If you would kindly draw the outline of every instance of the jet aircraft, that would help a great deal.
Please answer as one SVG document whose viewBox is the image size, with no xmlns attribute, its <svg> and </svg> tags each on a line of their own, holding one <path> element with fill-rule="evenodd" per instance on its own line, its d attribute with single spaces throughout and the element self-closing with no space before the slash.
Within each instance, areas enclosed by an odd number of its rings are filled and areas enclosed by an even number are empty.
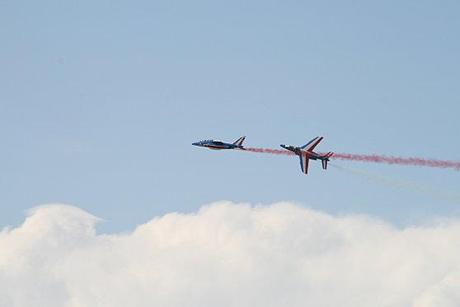
<svg viewBox="0 0 460 307">
<path fill-rule="evenodd" d="M 331 151 L 325 154 L 320 154 L 313 151 L 316 146 L 322 141 L 323 137 L 316 137 L 309 142 L 305 145 L 299 147 L 291 146 L 283 145 L 285 144 L 279 145 L 283 148 L 293 152 L 299 156 L 301 169 L 304 174 L 308 174 L 308 168 L 309 160 L 321 160 L 323 169 L 326 170 L 329 159 L 333 154 Z"/>
<path fill-rule="evenodd" d="M 245 150 L 245 149 L 242 145 L 245 139 L 245 135 L 239 138 L 239 139 L 232 143 L 226 143 L 222 141 L 218 140 L 205 140 L 193 143 L 191 144 L 200 147 L 204 147 L 215 150 L 232 149 L 236 149 Z"/>
</svg>

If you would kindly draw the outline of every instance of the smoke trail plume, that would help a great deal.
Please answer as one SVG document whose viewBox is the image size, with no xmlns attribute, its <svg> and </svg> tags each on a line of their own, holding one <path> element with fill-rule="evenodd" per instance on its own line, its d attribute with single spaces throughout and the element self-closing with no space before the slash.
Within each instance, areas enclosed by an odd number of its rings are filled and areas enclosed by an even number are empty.
<svg viewBox="0 0 460 307">
<path fill-rule="evenodd" d="M 246 151 L 260 153 L 266 153 L 280 155 L 288 155 L 290 156 L 295 155 L 294 153 L 290 151 L 277 149 L 261 148 L 246 148 L 245 147 Z"/>
<path fill-rule="evenodd" d="M 338 153 L 334 153 L 331 159 L 339 160 L 358 161 L 363 162 L 380 163 L 400 165 L 405 165 L 420 166 L 440 168 L 450 168 L 460 170 L 460 162 L 458 161 L 443 160 L 429 159 L 414 157 L 399 157 L 380 155 L 366 155 L 360 154 Z M 259 148 L 246 148 L 248 152 L 265 153 L 281 155 L 294 155 L 294 153 L 289 151 L 281 150 L 277 149 Z"/>
<path fill-rule="evenodd" d="M 340 166 L 331 163 L 330 166 L 335 168 L 341 171 L 350 173 L 354 175 L 361 176 L 375 183 L 383 184 L 384 185 L 390 187 L 404 190 L 417 193 L 417 194 L 426 195 L 436 198 L 448 201 L 456 204 L 460 204 L 460 194 L 455 193 L 450 191 L 438 189 L 438 188 L 425 185 L 407 179 L 397 178 L 389 176 L 354 168 Z"/>
<path fill-rule="evenodd" d="M 406 158 L 400 157 L 377 155 L 364 155 L 354 154 L 338 153 L 333 155 L 334 159 L 346 160 L 367 162 L 382 163 L 391 164 L 406 165 L 423 166 L 441 168 L 453 168 L 460 171 L 460 162 L 456 161 L 429 159 L 410 157 Z"/>
</svg>

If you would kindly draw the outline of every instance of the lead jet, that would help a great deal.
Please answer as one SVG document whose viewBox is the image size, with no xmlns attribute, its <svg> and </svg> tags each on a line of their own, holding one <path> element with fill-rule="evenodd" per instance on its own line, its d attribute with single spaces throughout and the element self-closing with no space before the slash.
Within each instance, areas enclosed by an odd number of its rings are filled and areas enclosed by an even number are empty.
<svg viewBox="0 0 460 307">
<path fill-rule="evenodd" d="M 283 144 L 279 145 L 283 148 L 293 152 L 299 156 L 301 169 L 304 174 L 308 174 L 308 168 L 309 160 L 321 160 L 323 169 L 326 170 L 329 159 L 333 154 L 331 151 L 325 154 L 320 154 L 313 152 L 314 148 L 322 141 L 323 137 L 316 137 L 306 144 L 300 147 L 288 146 Z"/>
<path fill-rule="evenodd" d="M 214 150 L 232 149 L 236 149 L 245 150 L 245 149 L 242 145 L 245 139 L 245 136 L 239 138 L 239 139 L 232 143 L 226 143 L 222 141 L 218 140 L 205 140 L 193 143 L 192 144 L 192 145 L 201 147 L 205 147 Z"/>
</svg>

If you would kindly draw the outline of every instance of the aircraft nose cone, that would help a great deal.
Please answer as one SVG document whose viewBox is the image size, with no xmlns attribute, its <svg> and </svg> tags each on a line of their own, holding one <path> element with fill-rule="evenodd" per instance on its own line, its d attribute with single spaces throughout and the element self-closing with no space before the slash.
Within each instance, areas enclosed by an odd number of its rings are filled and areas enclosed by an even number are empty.
<svg viewBox="0 0 460 307">
<path fill-rule="evenodd" d="M 198 142 L 194 142 L 193 144 L 192 142 L 192 145 L 197 146 L 200 144 Z"/>
</svg>

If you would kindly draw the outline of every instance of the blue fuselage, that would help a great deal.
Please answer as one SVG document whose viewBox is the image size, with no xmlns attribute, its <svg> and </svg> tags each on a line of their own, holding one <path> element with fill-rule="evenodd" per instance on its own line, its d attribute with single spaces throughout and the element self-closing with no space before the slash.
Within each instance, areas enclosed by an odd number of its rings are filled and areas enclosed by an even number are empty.
<svg viewBox="0 0 460 307">
<path fill-rule="evenodd" d="M 223 141 L 211 140 L 206 140 L 204 141 L 203 141 L 192 143 L 192 145 L 201 147 L 205 147 L 214 150 L 233 149 L 243 149 L 243 147 L 238 145 L 227 143 L 221 142 Z"/>
</svg>

